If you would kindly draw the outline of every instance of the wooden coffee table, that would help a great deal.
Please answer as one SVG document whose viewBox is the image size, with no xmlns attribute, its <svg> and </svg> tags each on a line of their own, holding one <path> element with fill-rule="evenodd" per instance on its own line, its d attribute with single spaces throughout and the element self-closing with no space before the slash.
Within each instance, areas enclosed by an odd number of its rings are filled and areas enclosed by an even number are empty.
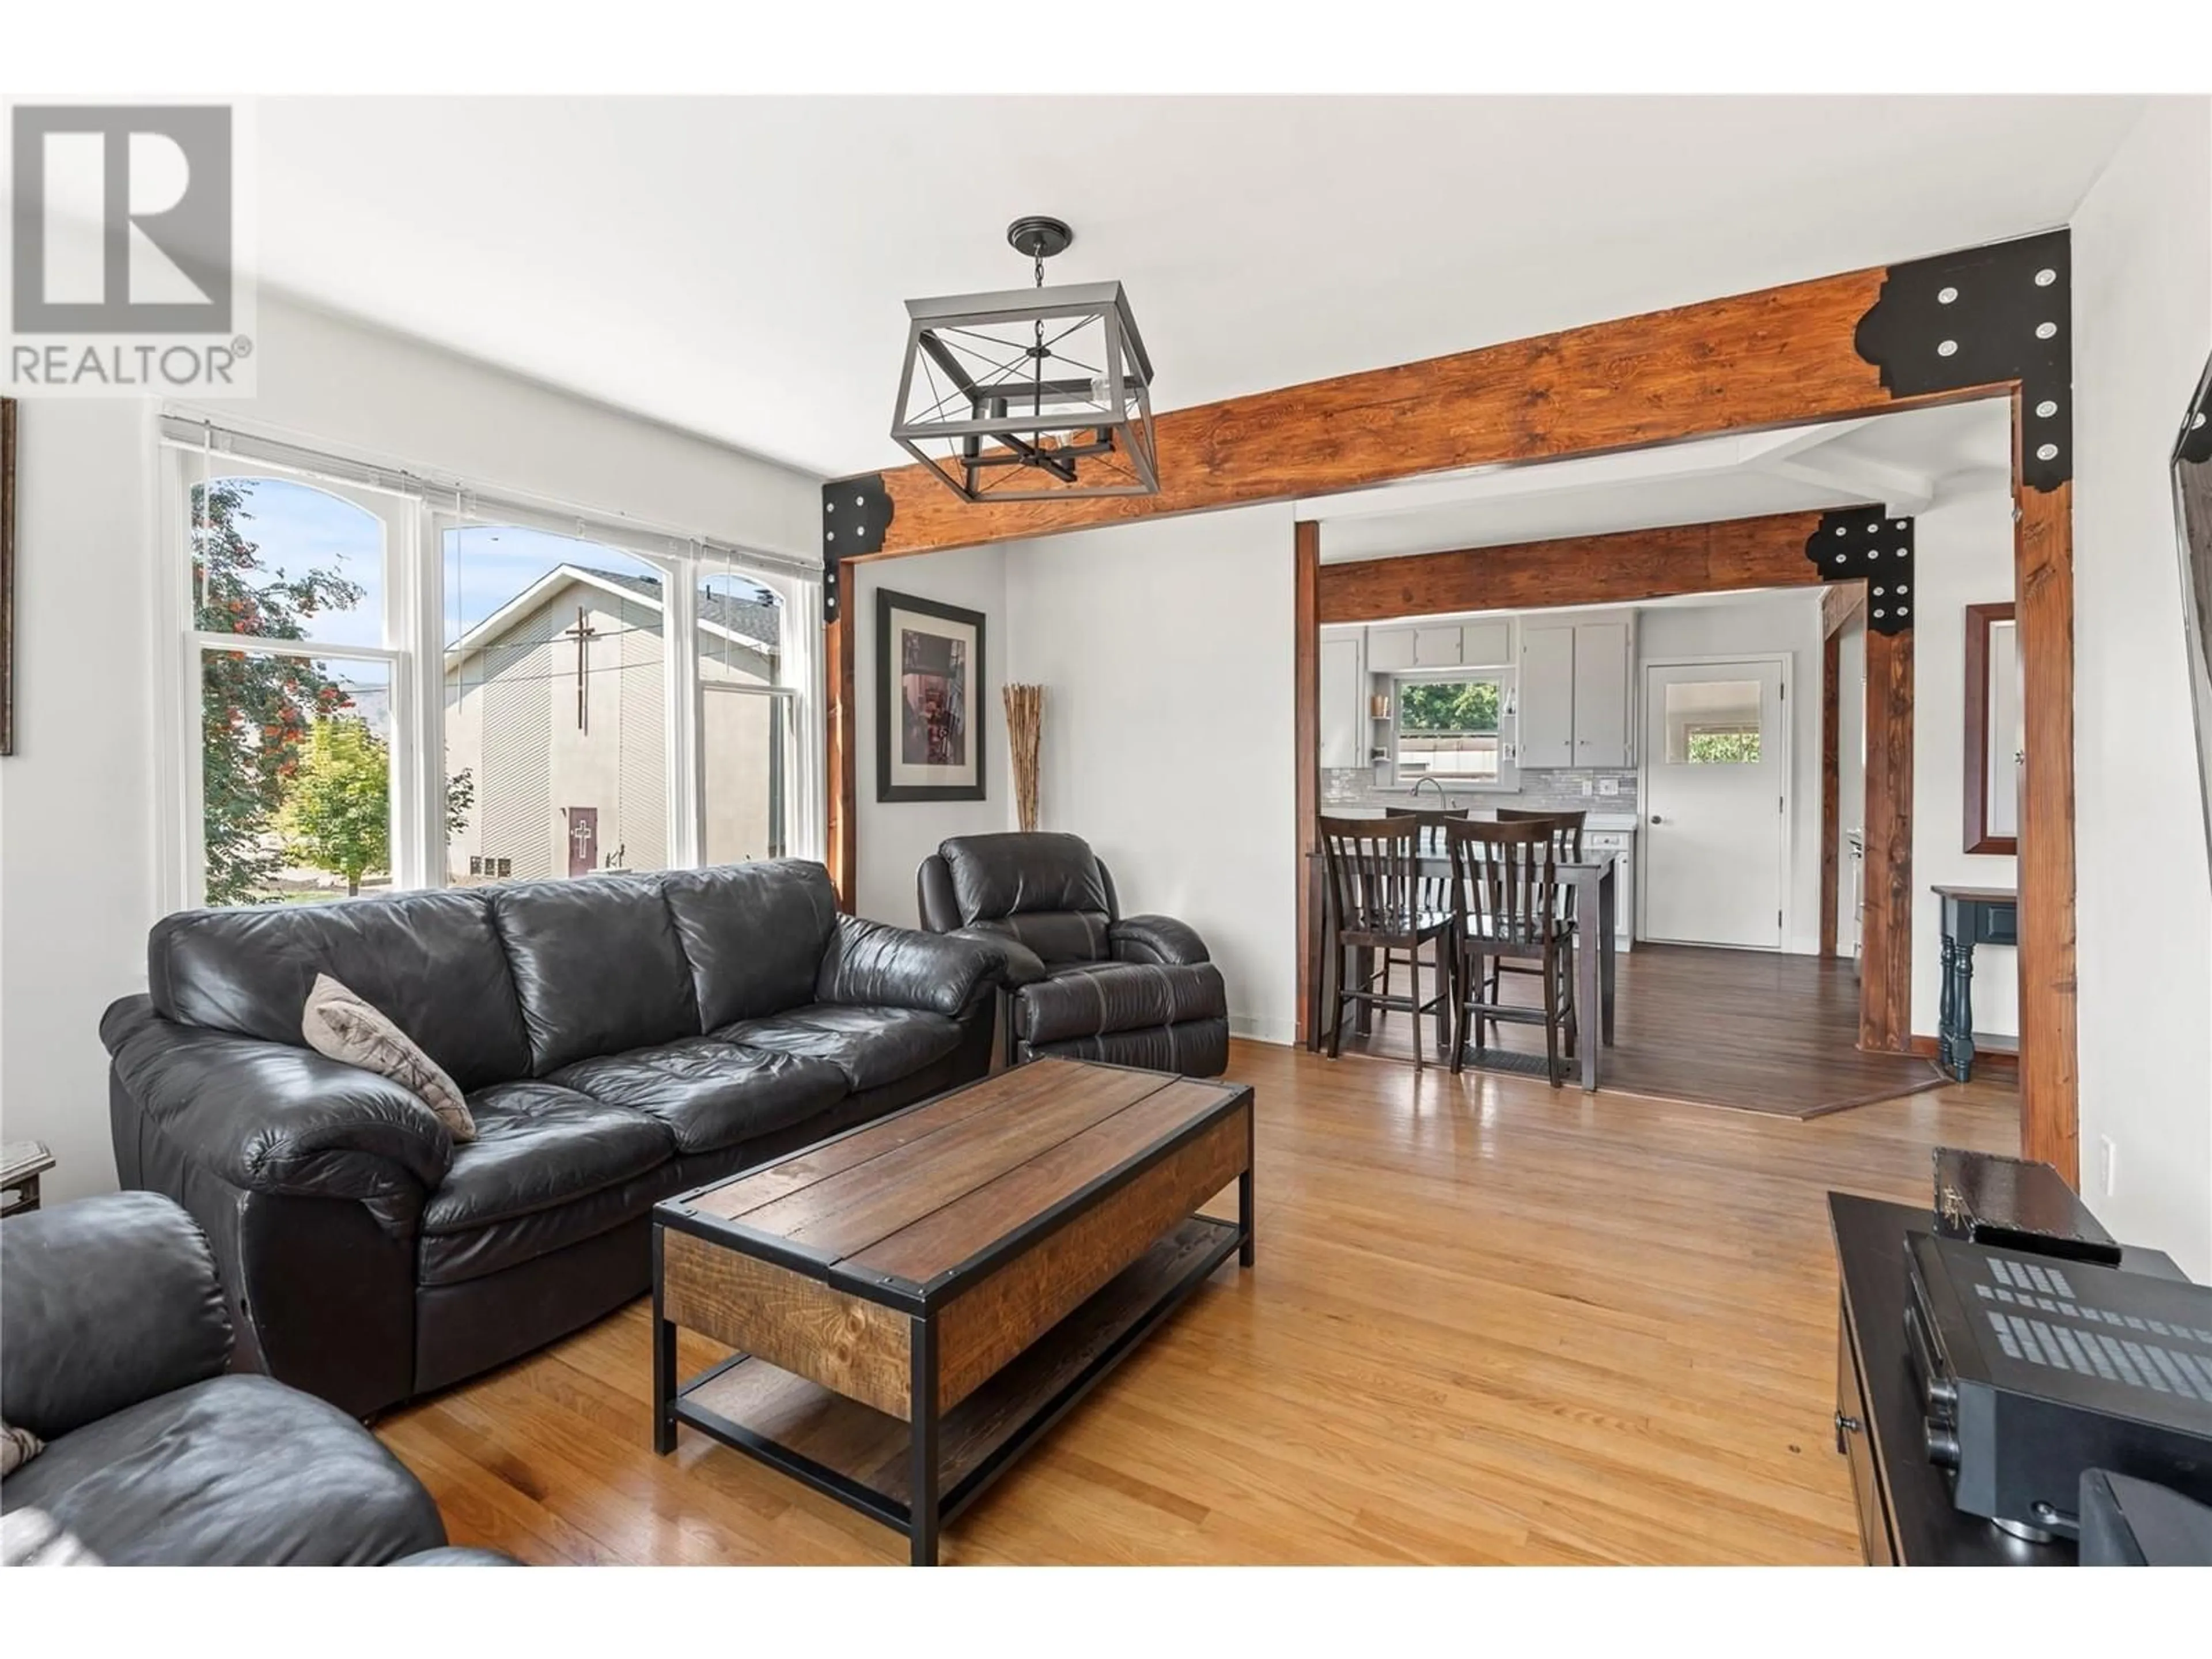
<svg viewBox="0 0 2212 1659">
<path fill-rule="evenodd" d="M 935 1564 L 939 1526 L 954 1517 L 1233 1253 L 1254 1261 L 1253 1090 L 1081 1061 L 1042 1060 L 912 1107 L 743 1175 L 664 1200 L 654 1211 L 654 1449 L 670 1453 L 683 1422 L 909 1535 L 914 1564 Z M 738 1350 L 733 1357 L 686 1381 L 675 1376 L 679 1326 Z M 1239 1196 L 1235 1222 L 1196 1212 L 1233 1180 Z"/>
</svg>

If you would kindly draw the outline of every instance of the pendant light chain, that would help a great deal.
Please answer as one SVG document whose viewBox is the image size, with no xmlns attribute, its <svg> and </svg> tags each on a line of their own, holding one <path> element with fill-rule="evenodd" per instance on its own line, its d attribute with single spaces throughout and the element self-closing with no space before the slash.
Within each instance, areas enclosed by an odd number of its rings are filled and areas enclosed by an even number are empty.
<svg viewBox="0 0 2212 1659">
<path fill-rule="evenodd" d="M 1042 416 L 1042 386 L 1044 356 L 1043 320 L 1040 316 L 1034 324 L 1036 350 L 1033 356 L 1033 414 Z M 1044 265 L 1042 244 L 1033 246 L 1034 287 L 1040 291 L 1043 286 Z"/>
</svg>

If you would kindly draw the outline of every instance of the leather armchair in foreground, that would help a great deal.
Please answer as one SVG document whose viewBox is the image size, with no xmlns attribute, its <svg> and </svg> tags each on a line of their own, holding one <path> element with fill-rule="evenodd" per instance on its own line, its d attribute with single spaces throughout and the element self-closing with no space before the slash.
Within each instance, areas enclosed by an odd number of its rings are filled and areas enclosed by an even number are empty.
<svg viewBox="0 0 2212 1659">
<path fill-rule="evenodd" d="M 437 1509 L 421 1485 L 374 1437 L 335 1407 L 265 1377 L 228 1372 L 233 1333 L 207 1240 L 180 1208 L 156 1194 L 125 1192 L 11 1218 L 0 1229 L 0 1418 L 47 1443 L 0 1485 L 0 1531 L 9 1565 L 96 1562 L 117 1565 L 364 1565 L 504 1561 L 506 1558 L 449 1548 Z"/>
<path fill-rule="evenodd" d="M 605 1315 L 650 1285 L 649 1212 L 654 1203 L 987 1073 L 1003 951 L 841 916 L 821 865 L 785 861 L 408 893 L 323 905 L 185 912 L 156 924 L 148 948 L 149 994 L 124 999 L 106 1015 L 113 1142 L 121 1185 L 159 1190 L 183 1204 L 207 1232 L 220 1265 L 245 1364 L 364 1416 L 513 1359 Z M 477 1134 L 459 1143 L 416 1094 L 385 1077 L 328 1059 L 303 1045 L 301 1010 L 319 972 L 340 981 L 411 1037 L 464 1092 Z"/>
<path fill-rule="evenodd" d="M 1048 1054 L 1117 1063 L 1196 1076 L 1219 1076 L 1227 1064 L 1228 1030 L 1224 983 L 1198 933 L 1181 921 L 1161 915 L 1121 916 L 1111 875 L 1081 837 L 1033 832 L 962 836 L 945 841 L 918 871 L 918 895 L 921 925 L 933 932 L 994 943 L 1006 952 L 1006 981 L 1012 993 L 1012 1043 L 1018 1060 Z"/>
</svg>

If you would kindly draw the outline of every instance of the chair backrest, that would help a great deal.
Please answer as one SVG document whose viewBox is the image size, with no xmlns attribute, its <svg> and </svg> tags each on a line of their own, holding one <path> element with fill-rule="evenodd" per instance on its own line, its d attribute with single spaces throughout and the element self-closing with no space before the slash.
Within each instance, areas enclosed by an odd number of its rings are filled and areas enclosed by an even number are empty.
<svg viewBox="0 0 2212 1659">
<path fill-rule="evenodd" d="M 1499 823 L 1544 823 L 1552 825 L 1554 855 L 1559 861 L 1573 863 L 1581 861 L 1583 836 L 1587 813 L 1583 810 L 1553 811 L 1501 808 L 1494 815 Z"/>
<path fill-rule="evenodd" d="M 1517 822 L 1468 822 L 1447 828 L 1455 910 L 1464 927 L 1485 936 L 1541 939 L 1556 930 L 1559 909 L 1553 826 L 1539 819 Z"/>
<path fill-rule="evenodd" d="M 1402 814 L 1377 818 L 1320 817 L 1318 830 L 1334 912 L 1342 927 L 1358 927 L 1409 919 L 1419 907 L 1420 890 L 1418 864 L 1420 824 L 1413 814 Z"/>
<path fill-rule="evenodd" d="M 1076 836 L 1047 832 L 1006 832 L 950 838 L 918 873 L 918 895 L 923 927 L 941 933 L 960 928 L 1001 934 L 1025 945 L 1048 964 L 1106 960 L 1111 956 L 1109 928 L 1119 915 L 1111 877 L 1085 841 Z"/>
</svg>

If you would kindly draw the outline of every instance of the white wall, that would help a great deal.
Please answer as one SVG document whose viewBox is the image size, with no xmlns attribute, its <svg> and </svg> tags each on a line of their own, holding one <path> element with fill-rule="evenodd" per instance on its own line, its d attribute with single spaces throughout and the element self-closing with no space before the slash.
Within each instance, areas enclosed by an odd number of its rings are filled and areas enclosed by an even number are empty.
<svg viewBox="0 0 2212 1659">
<path fill-rule="evenodd" d="M 135 400 L 25 400 L 19 407 L 15 756 L 0 760 L 0 1007 L 5 1007 L 5 1042 L 0 1045 L 0 1133 L 46 1141 L 59 1162 L 41 1184 L 49 1199 L 113 1187 L 99 1015 L 112 999 L 144 988 L 144 941 L 155 905 L 147 633 L 150 623 L 145 556 L 151 520 L 152 432 L 147 407 Z"/>
<path fill-rule="evenodd" d="M 916 873 L 920 863 L 949 836 L 1016 828 L 1007 766 L 1002 689 L 1007 678 L 1007 550 L 996 545 L 851 566 L 856 655 L 854 673 L 858 866 L 854 909 L 863 917 L 909 927 L 917 925 Z M 877 593 L 884 589 L 979 611 L 985 616 L 982 702 L 986 799 L 979 801 L 884 803 L 876 799 L 878 707 Z"/>
<path fill-rule="evenodd" d="M 63 1197 L 113 1186 L 98 1018 L 112 999 L 144 988 L 144 935 L 155 917 L 151 584 L 155 550 L 156 453 L 149 405 L 135 401 L 25 399 L 20 410 L 16 698 L 18 754 L 0 763 L 0 994 L 7 1020 L 0 1061 L 0 1132 L 46 1140 L 61 1160 L 46 1190 Z M 216 408 L 220 417 L 368 459 L 410 464 L 479 483 L 768 550 L 816 557 L 819 481 L 397 337 L 295 307 L 264 294 L 260 315 L 261 396 Z"/>
<path fill-rule="evenodd" d="M 2074 219 L 2076 835 L 2081 1174 L 2083 1194 L 2117 1236 L 2167 1250 L 2198 1280 L 2212 1276 L 2212 915 L 2183 648 L 2174 522 L 2167 459 L 2191 393 L 2212 345 L 2212 104 L 2200 98 L 2157 101 L 2082 203 Z M 2105 1192 L 2100 1141 L 2116 1146 L 2116 1180 Z"/>
<path fill-rule="evenodd" d="M 574 396 L 416 341 L 264 294 L 260 296 L 258 397 L 210 403 L 194 410 L 363 459 L 383 461 L 593 508 L 602 516 L 640 518 L 680 533 L 703 533 L 757 550 L 819 562 L 820 480 L 697 436 Z"/>
<path fill-rule="evenodd" d="M 1964 853 L 1965 681 L 1965 609 L 1968 605 L 2005 602 L 2014 597 L 2014 537 L 2008 471 L 1971 477 L 1962 488 L 1948 488 L 1916 521 L 1915 563 L 1918 596 L 1914 631 L 1913 926 L 1911 1030 L 1931 1038 L 1938 1033 L 1941 1008 L 1941 905 L 1931 884 L 2016 886 L 2016 860 L 2011 857 Z M 1984 1033 L 2018 1034 L 2018 954 L 2011 948 L 1984 945 L 1974 951 L 1973 1028 Z"/>
<path fill-rule="evenodd" d="M 1294 1036 L 1297 972 L 1291 510 L 1286 505 L 1139 523 L 1014 544 L 1006 552 L 1007 676 L 1045 685 L 1040 825 L 1085 836 L 1112 870 L 1125 910 L 1176 915 L 1199 930 L 1224 974 L 1233 1030 L 1286 1042 Z"/>
<path fill-rule="evenodd" d="M 1789 714 L 1791 816 L 1783 948 L 1795 953 L 1818 954 L 1820 927 L 1820 684 L 1823 646 L 1818 588 L 1800 592 L 1759 595 L 1706 605 L 1640 607 L 1638 613 L 1638 708 L 1644 708 L 1644 665 L 1669 659 L 1787 654 L 1790 659 Z"/>
</svg>

